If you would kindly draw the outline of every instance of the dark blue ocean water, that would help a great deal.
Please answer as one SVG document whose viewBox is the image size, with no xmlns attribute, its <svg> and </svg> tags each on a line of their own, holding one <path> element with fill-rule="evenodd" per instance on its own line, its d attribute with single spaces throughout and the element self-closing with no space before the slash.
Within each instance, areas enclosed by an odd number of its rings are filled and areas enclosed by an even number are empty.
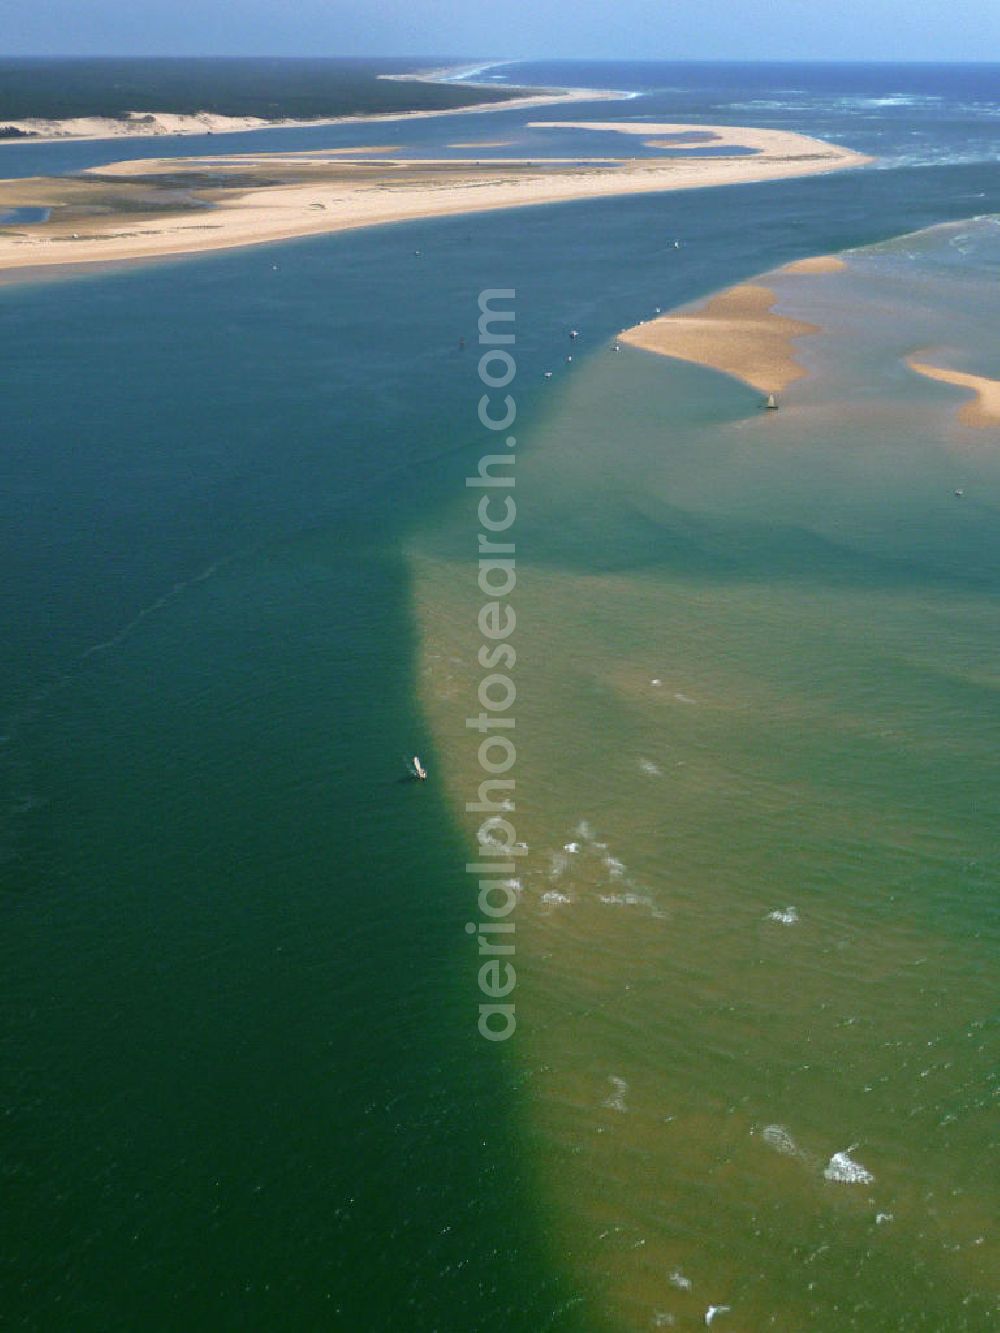
<svg viewBox="0 0 1000 1333">
<path fill-rule="evenodd" d="M 416 147 L 523 136 L 527 120 L 635 117 L 787 125 L 881 154 L 875 168 L 828 177 L 430 221 L 0 290 L 3 612 L 2 867 L 8 1204 L 3 1262 L 11 1326 L 45 1330 L 218 1329 L 596 1330 L 601 1326 L 565 1273 L 517 1126 L 526 1072 L 515 1053 L 485 1051 L 470 1027 L 465 850 L 438 790 L 402 785 L 400 755 L 429 747 L 414 680 L 415 643 L 403 541 L 459 492 L 480 451 L 473 342 L 480 289 L 518 289 L 518 396 L 525 439 L 546 402 L 542 370 L 564 364 L 567 328 L 580 329 L 579 358 L 637 319 L 796 257 L 864 244 L 952 218 L 1000 211 L 994 70 L 547 66 L 517 69 L 511 77 L 652 91 L 624 101 L 382 124 L 167 141 L 0 146 L 4 175 L 69 171 L 139 153 L 162 155 L 394 142 Z"/>
</svg>

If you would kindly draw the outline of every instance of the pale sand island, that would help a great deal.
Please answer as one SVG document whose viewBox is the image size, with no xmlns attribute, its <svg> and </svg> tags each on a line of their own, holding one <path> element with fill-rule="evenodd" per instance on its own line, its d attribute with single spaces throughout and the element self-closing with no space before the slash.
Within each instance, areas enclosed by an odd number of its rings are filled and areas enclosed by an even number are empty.
<svg viewBox="0 0 1000 1333">
<path fill-rule="evenodd" d="M 972 391 L 973 398 L 959 407 L 957 413 L 958 419 L 964 424 L 975 428 L 984 429 L 1000 425 L 1000 380 L 965 372 L 954 371 L 930 363 L 924 359 L 924 353 L 906 357 L 906 364 L 913 371 L 927 378 Z"/>
<path fill-rule="evenodd" d="M 709 367 L 737 378 L 764 393 L 779 393 L 807 373 L 795 356 L 795 339 L 820 331 L 818 326 L 774 313 L 776 297 L 771 288 L 755 283 L 738 285 L 717 294 L 693 310 L 672 313 L 623 331 L 620 340 L 648 351 Z M 782 271 L 810 272 L 818 270 L 801 268 Z"/>
<path fill-rule="evenodd" d="M 711 133 L 714 147 L 754 150 L 750 156 L 544 159 L 346 161 L 334 153 L 221 155 L 217 157 L 128 160 L 75 176 L 0 181 L 0 209 L 28 206 L 51 208 L 47 222 L 0 227 L 0 271 L 94 262 L 115 262 L 241 247 L 406 220 L 596 198 L 768 181 L 858 167 L 871 160 L 850 150 L 793 132 L 751 128 L 598 122 L 573 126 L 653 137 Z"/>
</svg>

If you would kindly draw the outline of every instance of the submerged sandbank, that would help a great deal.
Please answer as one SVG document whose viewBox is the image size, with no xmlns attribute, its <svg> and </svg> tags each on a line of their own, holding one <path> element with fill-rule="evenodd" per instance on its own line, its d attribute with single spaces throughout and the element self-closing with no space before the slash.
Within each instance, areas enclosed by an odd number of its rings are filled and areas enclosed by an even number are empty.
<svg viewBox="0 0 1000 1333">
<path fill-rule="evenodd" d="M 857 167 L 869 160 L 848 149 L 785 131 L 725 127 L 725 143 L 756 150 L 751 156 L 617 158 L 612 156 L 558 160 L 421 160 L 345 161 L 341 155 L 256 154 L 126 161 L 74 177 L 0 182 L 0 206 L 31 202 L 53 206 L 53 219 L 26 232 L 0 234 L 0 270 L 90 262 L 126 260 L 234 248 L 399 221 L 586 199 L 760 182 Z M 690 130 L 690 126 L 614 126 L 624 134 Z M 88 189 L 100 196 L 100 214 L 86 206 Z"/>
</svg>

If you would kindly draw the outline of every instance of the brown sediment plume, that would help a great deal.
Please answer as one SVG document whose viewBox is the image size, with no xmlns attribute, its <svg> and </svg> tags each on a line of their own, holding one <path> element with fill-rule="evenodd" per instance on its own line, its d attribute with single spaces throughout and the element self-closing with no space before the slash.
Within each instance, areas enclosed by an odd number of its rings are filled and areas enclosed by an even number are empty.
<svg viewBox="0 0 1000 1333">
<path fill-rule="evenodd" d="M 694 311 L 670 314 L 629 329 L 621 335 L 621 340 L 648 351 L 699 364 L 726 373 L 765 393 L 778 393 L 808 372 L 796 361 L 794 339 L 820 331 L 819 326 L 779 315 L 773 309 L 777 297 L 770 288 L 757 284 L 742 284 L 718 294 Z"/>
<path fill-rule="evenodd" d="M 960 406 L 957 413 L 958 419 L 963 424 L 980 429 L 1000 426 L 1000 380 L 970 373 L 951 370 L 924 361 L 922 353 L 906 357 L 906 364 L 913 371 L 927 378 L 972 391 L 974 397 Z"/>
</svg>

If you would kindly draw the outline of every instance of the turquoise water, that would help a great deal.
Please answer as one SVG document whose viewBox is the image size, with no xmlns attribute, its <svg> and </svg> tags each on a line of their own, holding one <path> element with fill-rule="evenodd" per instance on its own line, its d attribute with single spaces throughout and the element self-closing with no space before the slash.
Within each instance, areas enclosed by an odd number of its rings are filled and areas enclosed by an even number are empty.
<svg viewBox="0 0 1000 1333">
<path fill-rule="evenodd" d="M 440 221 L 12 289 L 0 293 L 6 388 L 0 411 L 4 447 L 3 852 L 9 1231 L 2 1258 L 10 1321 L 26 1328 L 622 1328 L 603 1301 L 552 1178 L 572 1162 L 564 1137 L 533 1120 L 534 1045 L 485 1050 L 469 1018 L 465 833 L 441 784 L 403 784 L 401 755 L 419 752 L 441 771 L 440 736 L 426 716 L 417 656 L 427 626 L 409 553 L 445 515 L 480 449 L 474 345 L 479 290 L 518 288 L 518 401 L 529 440 L 574 382 L 608 373 L 599 350 L 619 327 L 792 258 L 875 241 L 950 217 L 1000 209 L 996 167 L 966 163 Z M 771 577 L 778 551 L 753 503 L 780 487 L 802 514 L 830 474 L 770 467 L 751 496 L 733 495 L 730 469 L 717 455 L 684 476 L 715 534 L 712 558 Z M 965 528 L 931 527 L 930 576 L 954 597 L 973 561 L 992 579 L 991 519 L 970 492 Z M 964 938 L 980 929 L 978 899 L 919 898 L 936 851 L 918 848 L 916 915 Z M 886 1302 L 857 1327 L 985 1328 L 982 1311 L 935 1304 L 919 1282 L 937 1324 L 900 1324 Z M 718 394 L 719 419 L 742 410 L 742 388 L 688 376 L 670 382 L 680 397 Z M 969 483 L 973 461 L 931 476 L 927 494 Z M 890 548 L 879 588 L 906 582 L 913 541 L 895 562 Z M 873 505 L 865 556 L 896 539 Z M 589 541 L 568 527 L 561 563 L 571 570 Z M 637 519 L 634 548 L 618 554 L 627 571 L 649 561 Z M 945 385 L 913 384 L 922 404 L 951 402 Z M 697 1087 L 715 1071 L 688 1051 L 682 1064 Z M 881 488 L 903 456 L 886 451 L 872 483 Z M 573 369 L 564 364 L 567 328 L 581 329 Z M 595 465 L 606 469 L 616 445 L 595 440 Z M 476 117 L 477 133 L 494 138 L 493 114 Z M 934 767 L 912 771 L 915 785 L 933 784 Z"/>
</svg>

